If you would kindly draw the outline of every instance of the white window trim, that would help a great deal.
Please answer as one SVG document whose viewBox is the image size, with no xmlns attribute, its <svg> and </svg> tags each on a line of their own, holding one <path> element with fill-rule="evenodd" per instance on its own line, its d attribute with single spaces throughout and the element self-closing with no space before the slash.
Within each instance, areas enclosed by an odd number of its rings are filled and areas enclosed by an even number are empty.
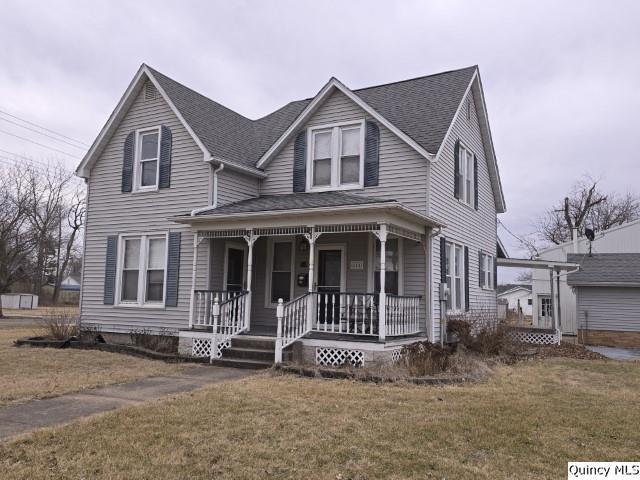
<svg viewBox="0 0 640 480">
<path fill-rule="evenodd" d="M 320 244 L 316 243 L 314 255 L 315 260 L 314 277 L 314 290 L 317 290 L 318 286 L 319 262 L 319 252 L 322 250 L 341 250 L 341 268 L 340 291 L 345 293 L 347 290 L 347 247 L 346 243 L 326 243 Z"/>
<path fill-rule="evenodd" d="M 159 191 L 160 160 L 161 140 L 161 126 L 154 127 L 135 130 L 135 137 L 134 174 L 133 192 L 140 192 Z M 142 145 L 141 138 L 143 134 L 157 132 L 158 136 L 158 142 L 156 162 L 156 181 L 155 185 L 145 186 L 141 186 L 141 174 L 142 170 L 141 165 L 141 151 Z M 153 159 L 145 160 L 148 161 Z"/>
<path fill-rule="evenodd" d="M 242 290 L 244 290 L 246 285 L 247 268 L 248 252 L 248 246 L 244 243 L 229 241 L 225 241 L 224 256 L 223 281 L 223 290 L 226 291 L 227 290 L 228 268 L 228 253 L 229 249 L 235 249 L 242 250 L 244 253 L 243 263 Z"/>
<path fill-rule="evenodd" d="M 118 245 L 116 279 L 115 306 L 131 308 L 134 307 L 140 308 L 165 309 L 167 278 L 168 254 L 168 232 L 155 233 L 131 234 L 120 234 L 118 237 Z M 161 302 L 153 301 L 149 302 L 145 301 L 146 295 L 146 281 L 148 262 L 148 240 L 155 238 L 165 238 L 165 263 L 164 261 L 163 299 Z M 121 301 L 122 283 L 122 276 L 124 261 L 125 240 L 140 239 L 138 287 L 138 297 L 137 301 Z"/>
<path fill-rule="evenodd" d="M 446 240 L 447 260 L 451 274 L 451 288 L 449 293 L 451 308 L 447 309 L 447 313 L 458 314 L 465 312 L 465 287 L 466 281 L 465 277 L 464 254 L 464 245 L 454 241 Z M 461 262 L 461 272 L 459 277 L 456 277 L 455 272 L 455 248 L 456 246 L 461 248 L 462 253 Z M 460 292 L 455 291 L 455 278 L 461 278 L 461 287 Z M 456 308 L 456 302 L 458 294 L 461 296 L 460 309 Z M 449 255 L 449 249 L 451 245 L 453 254 Z"/>
<path fill-rule="evenodd" d="M 273 270 L 273 261 L 274 247 L 276 243 L 291 243 L 291 265 L 290 300 L 294 300 L 294 289 L 296 272 L 295 257 L 296 253 L 295 249 L 296 243 L 295 237 L 288 236 L 276 237 L 278 238 L 268 237 L 266 261 L 267 263 L 265 270 L 266 274 L 265 283 L 265 293 L 264 304 L 265 308 L 276 308 L 278 302 L 271 302 L 271 282 Z"/>
<path fill-rule="evenodd" d="M 474 208 L 475 198 L 475 178 L 473 178 L 475 172 L 473 164 L 475 156 L 473 151 L 461 141 L 459 142 L 458 161 L 458 169 L 461 175 L 462 184 L 460 188 L 460 197 L 458 200 L 465 205 Z M 471 168 L 472 176 L 470 184 L 469 201 L 466 200 L 467 194 L 467 189 L 468 169 Z M 471 164 L 470 167 L 467 164 L 467 153 L 470 154 L 470 160 Z M 464 155 L 465 160 L 462 165 L 460 164 Z"/>
<path fill-rule="evenodd" d="M 367 288 L 367 292 L 374 292 L 376 269 L 380 265 L 376 265 L 375 252 L 377 238 L 371 233 L 369 240 L 368 263 Z M 404 295 L 404 238 L 390 235 L 386 238 L 388 240 L 397 238 L 398 242 L 398 295 L 400 296 Z"/>
<path fill-rule="evenodd" d="M 311 192 L 364 189 L 364 164 L 365 120 L 362 119 L 351 122 L 334 123 L 314 126 L 308 128 L 307 135 L 306 184 L 306 191 Z M 340 184 L 340 159 L 342 137 L 339 133 L 341 129 L 349 127 L 360 127 L 360 152 L 359 181 L 356 183 Z M 315 134 L 325 130 L 332 130 L 331 145 L 331 181 L 330 185 L 322 186 L 313 186 L 313 158 Z"/>
<path fill-rule="evenodd" d="M 494 256 L 484 252 L 481 252 L 481 260 L 483 263 L 483 271 L 484 277 L 482 280 L 482 288 L 485 290 L 494 290 L 494 266 L 495 258 Z"/>
</svg>

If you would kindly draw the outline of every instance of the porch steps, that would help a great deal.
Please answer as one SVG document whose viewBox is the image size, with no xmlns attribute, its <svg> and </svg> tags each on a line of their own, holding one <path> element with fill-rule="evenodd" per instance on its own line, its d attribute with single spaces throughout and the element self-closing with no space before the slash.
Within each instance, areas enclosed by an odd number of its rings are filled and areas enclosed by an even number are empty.
<svg viewBox="0 0 640 480">
<path fill-rule="evenodd" d="M 272 337 L 263 337 L 244 335 L 233 338 L 231 347 L 223 350 L 222 358 L 214 360 L 211 363 L 215 365 L 239 368 L 254 369 L 264 369 L 269 368 L 273 365 L 275 356 L 275 339 Z"/>
</svg>

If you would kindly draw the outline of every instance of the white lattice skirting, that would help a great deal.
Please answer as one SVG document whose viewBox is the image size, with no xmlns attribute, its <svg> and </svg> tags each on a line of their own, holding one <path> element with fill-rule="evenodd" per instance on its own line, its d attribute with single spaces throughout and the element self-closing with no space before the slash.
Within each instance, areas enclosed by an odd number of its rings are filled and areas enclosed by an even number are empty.
<svg viewBox="0 0 640 480">
<path fill-rule="evenodd" d="M 401 349 L 396 349 L 391 351 L 391 363 L 395 364 L 396 363 L 401 360 Z"/>
<path fill-rule="evenodd" d="M 558 336 L 556 333 L 528 331 L 521 331 L 515 330 L 508 333 L 517 342 L 539 345 L 553 345 L 558 344 Z"/>
<path fill-rule="evenodd" d="M 333 348 L 316 348 L 316 364 L 326 366 L 342 366 L 348 363 L 355 367 L 360 367 L 364 366 L 364 352 L 359 350 L 352 350 Z"/>
<path fill-rule="evenodd" d="M 211 346 L 212 340 L 205 338 L 193 338 L 192 347 L 192 356 L 197 357 L 210 357 L 211 353 Z"/>
</svg>

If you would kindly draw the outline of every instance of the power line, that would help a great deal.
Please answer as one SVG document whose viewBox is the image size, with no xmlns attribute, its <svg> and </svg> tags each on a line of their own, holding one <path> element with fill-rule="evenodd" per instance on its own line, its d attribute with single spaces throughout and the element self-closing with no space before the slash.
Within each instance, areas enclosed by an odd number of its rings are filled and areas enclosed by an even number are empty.
<svg viewBox="0 0 640 480">
<path fill-rule="evenodd" d="M 4 155 L 0 155 L 0 163 L 1 163 L 9 167 L 13 167 L 18 166 L 21 162 L 15 159 Z M 30 167 L 40 172 L 45 174 L 50 172 L 49 167 L 51 166 L 40 162 L 38 163 L 31 163 Z M 72 175 L 72 181 L 83 182 L 80 178 L 75 176 L 74 172 L 71 171 L 61 166 L 60 167 L 61 170 L 66 173 Z"/>
<path fill-rule="evenodd" d="M 532 243 L 528 241 L 527 241 L 521 237 L 512 232 L 500 219 L 497 219 L 497 223 L 502 226 L 505 230 L 506 231 L 523 245 L 526 246 L 534 246 L 530 244 Z"/>
<path fill-rule="evenodd" d="M 33 163 L 37 163 L 42 165 L 46 167 L 48 167 L 52 164 L 49 162 L 47 162 L 19 154 L 0 148 L 0 152 L 4 152 L 6 154 L 16 157 L 18 157 L 28 162 Z M 65 168 L 65 167 L 61 165 L 61 168 L 72 173 L 73 173 L 73 171 Z"/>
<path fill-rule="evenodd" d="M 41 129 L 67 139 L 85 146 L 86 147 L 90 147 L 90 145 L 86 143 L 55 131 L 39 125 L 33 122 L 29 121 L 17 116 L 2 110 L 0 110 L 0 113 L 11 117 L 33 126 L 37 127 Z"/>
<path fill-rule="evenodd" d="M 81 159 L 69 153 L 41 143 L 35 141 L 0 129 L 0 132 L 17 138 L 34 144 L 57 152 L 68 156 L 77 160 Z"/>
<path fill-rule="evenodd" d="M 84 151 L 86 148 L 56 137 L 39 131 L 33 128 L 28 127 L 20 124 L 18 122 L 14 122 L 5 118 L 0 117 L 0 120 L 4 121 L 17 126 L 44 136 L 54 140 Z"/>
</svg>

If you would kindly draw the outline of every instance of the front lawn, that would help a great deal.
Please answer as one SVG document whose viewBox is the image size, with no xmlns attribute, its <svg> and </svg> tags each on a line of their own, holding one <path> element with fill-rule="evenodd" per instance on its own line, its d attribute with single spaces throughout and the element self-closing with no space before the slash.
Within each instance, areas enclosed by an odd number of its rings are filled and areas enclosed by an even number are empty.
<svg viewBox="0 0 640 480">
<path fill-rule="evenodd" d="M 315 380 L 266 374 L 216 385 L 150 405 L 131 407 L 61 428 L 42 431 L 0 446 L 0 469 L 6 479 L 73 478 L 111 479 L 122 478 L 227 478 L 348 479 L 409 478 L 490 479 L 513 478 L 566 478 L 566 462 L 573 460 L 638 460 L 640 437 L 640 364 L 606 361 L 551 359 L 498 368 L 497 374 L 484 383 L 439 388 L 401 385 L 375 385 L 349 381 Z"/>
<path fill-rule="evenodd" d="M 40 333 L 35 328 L 8 328 L 0 329 L 0 407 L 7 404 L 21 402 L 36 398 L 42 398 L 98 386 L 129 381 L 148 376 L 172 374 L 180 370 L 180 366 L 123 355 L 103 352 L 71 349 L 36 348 L 24 347 L 18 348 L 13 346 L 13 340 Z"/>
</svg>

